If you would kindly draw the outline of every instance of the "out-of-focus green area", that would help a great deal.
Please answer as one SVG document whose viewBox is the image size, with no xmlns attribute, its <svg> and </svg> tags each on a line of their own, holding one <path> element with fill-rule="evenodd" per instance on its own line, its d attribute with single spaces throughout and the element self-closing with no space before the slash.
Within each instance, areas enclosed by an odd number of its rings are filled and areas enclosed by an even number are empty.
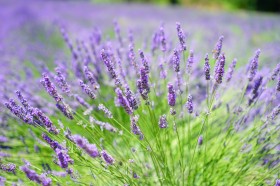
<svg viewBox="0 0 280 186">
<path fill-rule="evenodd" d="M 159 4 L 163 4 L 167 5 L 169 4 L 174 5 L 185 6 L 204 7 L 202 8 L 220 9 L 233 10 L 238 9 L 255 10 L 259 11 L 278 12 L 280 13 L 280 0 L 91 0 L 92 2 L 97 3 L 118 3 L 122 2 L 133 3 L 146 3 Z"/>
</svg>

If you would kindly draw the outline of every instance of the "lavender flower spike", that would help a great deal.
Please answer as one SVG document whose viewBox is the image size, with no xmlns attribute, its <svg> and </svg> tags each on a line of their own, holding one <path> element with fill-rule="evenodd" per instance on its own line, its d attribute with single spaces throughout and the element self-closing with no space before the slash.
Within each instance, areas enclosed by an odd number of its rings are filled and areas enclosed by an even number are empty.
<svg viewBox="0 0 280 186">
<path fill-rule="evenodd" d="M 248 77 L 249 81 L 252 81 L 255 76 L 257 72 L 258 66 L 258 61 L 260 53 L 260 49 L 258 49 L 255 54 L 254 58 L 250 61 L 249 72 Z"/>
<path fill-rule="evenodd" d="M 215 71 L 215 79 L 217 84 L 221 84 L 222 83 L 222 79 L 224 74 L 225 58 L 225 55 L 223 54 L 221 54 L 217 63 L 217 65 Z"/>
<path fill-rule="evenodd" d="M 99 156 L 99 153 L 97 148 L 95 144 L 90 144 L 87 139 L 78 135 L 73 135 L 72 137 L 75 143 L 81 148 L 89 155 L 94 158 Z"/>
<path fill-rule="evenodd" d="M 134 135 L 138 135 L 140 136 L 140 140 L 144 139 L 143 138 L 143 135 L 138 125 L 137 124 L 139 117 L 140 116 L 131 116 L 130 121 L 131 119 L 131 129 L 132 133 L 136 134 Z"/>
<path fill-rule="evenodd" d="M 0 164 L 0 169 L 7 172 L 11 172 L 15 174 L 16 166 L 16 165 L 12 163 L 7 163 L 9 164 Z"/>
<path fill-rule="evenodd" d="M 174 107 L 176 102 L 176 96 L 174 88 L 172 84 L 170 82 L 168 85 L 168 104 L 172 107 Z"/>
<path fill-rule="evenodd" d="M 237 59 L 234 59 L 230 65 L 228 70 L 227 77 L 226 81 L 229 82 L 231 80 L 234 70 L 236 66 Z"/>
<path fill-rule="evenodd" d="M 112 165 L 114 162 L 114 161 L 113 157 L 106 152 L 106 150 L 102 150 L 101 153 L 102 156 L 104 160 L 108 165 Z"/>
<path fill-rule="evenodd" d="M 93 74 L 86 65 L 84 68 L 84 72 L 87 79 L 92 86 L 93 86 L 94 90 L 96 90 L 100 87 L 99 86 L 96 80 L 95 79 L 94 75 Z"/>
<path fill-rule="evenodd" d="M 280 186 L 280 179 L 277 179 L 275 183 L 275 186 Z"/>
<path fill-rule="evenodd" d="M 166 39 L 164 29 L 162 25 L 160 28 L 160 33 L 159 31 L 160 35 L 161 47 L 161 49 L 164 53 L 167 49 L 166 44 Z"/>
<path fill-rule="evenodd" d="M 278 81 L 276 89 L 278 91 L 280 91 L 280 76 L 279 74 Z"/>
<path fill-rule="evenodd" d="M 129 104 L 128 100 L 124 97 L 122 92 L 121 89 L 117 88 L 116 91 L 117 96 L 118 100 L 118 101 L 123 108 L 124 108 L 126 112 L 130 115 L 134 112 L 133 111 Z"/>
<path fill-rule="evenodd" d="M 43 74 L 43 79 L 40 81 L 43 86 L 44 86 L 46 90 L 49 94 L 51 96 L 55 99 L 56 102 L 58 102 L 62 101 L 62 97 L 58 94 L 56 89 L 52 82 L 51 83 L 50 79 L 46 73 Z"/>
<path fill-rule="evenodd" d="M 140 78 L 137 82 L 137 84 L 138 90 L 144 100 L 147 100 L 148 98 L 148 94 L 150 91 L 150 89 L 148 81 L 148 74 L 144 67 L 141 67 L 140 72 Z"/>
<path fill-rule="evenodd" d="M 175 49 L 173 55 L 172 59 L 173 67 L 173 68 L 175 72 L 179 72 L 180 70 L 180 58 L 179 51 Z"/>
<path fill-rule="evenodd" d="M 60 68 L 58 66 L 55 70 L 57 74 L 57 76 L 55 78 L 56 81 L 58 86 L 61 88 L 62 92 L 67 93 L 65 94 L 70 94 L 70 87 L 66 81 L 65 77 L 63 76 Z"/>
<path fill-rule="evenodd" d="M 210 80 L 210 66 L 209 61 L 208 54 L 206 54 L 205 59 L 204 69 L 205 77 L 206 80 Z"/>
<path fill-rule="evenodd" d="M 187 71 L 190 75 L 194 61 L 194 55 L 193 50 L 190 50 L 190 55 L 187 62 Z"/>
<path fill-rule="evenodd" d="M 168 126 L 168 124 L 165 113 L 164 115 L 160 116 L 159 123 L 159 127 L 162 128 L 167 128 Z"/>
<path fill-rule="evenodd" d="M 203 141 L 203 136 L 200 135 L 198 139 L 198 145 L 202 145 Z"/>
<path fill-rule="evenodd" d="M 149 73 L 149 64 L 147 59 L 144 54 L 142 50 L 139 50 L 139 54 L 142 61 L 142 63 L 147 73 Z"/>
<path fill-rule="evenodd" d="M 189 114 L 193 113 L 193 100 L 191 95 L 189 95 L 188 98 L 186 105 L 185 105 L 188 110 Z"/>
<path fill-rule="evenodd" d="M 220 36 L 218 42 L 216 44 L 215 48 L 213 52 L 213 58 L 217 60 L 219 57 L 221 53 L 223 42 L 224 36 Z"/>
<path fill-rule="evenodd" d="M 111 118 L 113 118 L 111 111 L 102 104 L 99 104 L 98 106 L 98 110 L 101 110 L 105 113 L 106 117 Z"/>
<path fill-rule="evenodd" d="M 130 89 L 128 85 L 126 85 L 125 91 L 125 95 L 128 101 L 130 106 L 132 109 L 137 110 L 138 108 L 138 104 L 135 96 Z"/>
<path fill-rule="evenodd" d="M 271 80 L 274 81 L 279 73 L 280 71 L 280 63 L 278 63 L 271 76 Z"/>
<path fill-rule="evenodd" d="M 91 99 L 95 99 L 96 97 L 96 96 L 93 91 L 89 88 L 89 86 L 85 84 L 81 79 L 80 81 L 80 85 L 83 90 Z"/>
<path fill-rule="evenodd" d="M 185 35 L 183 31 L 179 22 L 177 22 L 176 25 L 177 32 L 179 40 L 181 47 L 181 51 L 186 51 L 185 36 Z"/>
</svg>

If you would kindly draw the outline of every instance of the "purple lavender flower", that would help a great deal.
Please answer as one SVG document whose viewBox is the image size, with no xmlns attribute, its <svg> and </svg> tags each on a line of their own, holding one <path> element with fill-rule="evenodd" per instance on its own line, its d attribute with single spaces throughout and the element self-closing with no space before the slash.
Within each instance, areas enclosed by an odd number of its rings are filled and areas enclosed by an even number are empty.
<svg viewBox="0 0 280 186">
<path fill-rule="evenodd" d="M 0 169 L 7 172 L 11 172 L 15 174 L 16 165 L 12 163 L 7 163 L 9 164 L 0 164 Z"/>
<path fill-rule="evenodd" d="M 249 100 L 248 105 L 250 106 L 258 96 L 259 94 L 259 87 L 261 86 L 263 78 L 264 77 L 260 76 L 255 80 L 251 96 Z"/>
<path fill-rule="evenodd" d="M 48 129 L 48 131 L 54 134 L 58 134 L 59 132 L 58 128 L 57 130 L 56 128 L 53 124 L 52 122 L 40 109 L 36 108 L 35 108 L 32 113 L 31 113 L 33 117 L 37 118 L 40 122 L 42 124 Z"/>
<path fill-rule="evenodd" d="M 278 63 L 271 76 L 271 80 L 273 80 L 274 81 L 279 73 L 280 71 L 280 63 Z"/>
<path fill-rule="evenodd" d="M 140 72 L 140 78 L 137 82 L 137 84 L 138 90 L 144 100 L 147 100 L 148 98 L 148 94 L 150 91 L 150 89 L 148 81 L 148 74 L 144 67 L 141 67 Z"/>
<path fill-rule="evenodd" d="M 113 118 L 111 111 L 102 104 L 99 104 L 98 106 L 98 110 L 101 110 L 105 113 L 106 117 L 111 118 Z"/>
<path fill-rule="evenodd" d="M 0 143 L 4 143 L 8 141 L 7 137 L 3 136 L 0 136 Z"/>
<path fill-rule="evenodd" d="M 180 70 L 180 55 L 178 50 L 176 49 L 175 48 L 172 59 L 173 68 L 175 72 L 179 72 Z"/>
<path fill-rule="evenodd" d="M 190 75 L 194 61 L 194 55 L 193 50 L 190 50 L 189 59 L 188 57 L 187 66 L 187 71 Z"/>
<path fill-rule="evenodd" d="M 166 39 L 164 29 L 162 25 L 160 28 L 159 34 L 160 32 L 160 39 L 161 45 L 161 49 L 164 53 L 167 49 L 166 42 Z"/>
<path fill-rule="evenodd" d="M 138 67 L 136 61 L 135 52 L 134 51 L 134 47 L 131 43 L 129 46 L 128 58 L 130 62 L 131 66 L 132 64 L 137 70 Z"/>
<path fill-rule="evenodd" d="M 185 36 L 184 32 L 183 31 L 179 22 L 177 22 L 176 25 L 177 33 L 179 40 L 181 48 L 181 51 L 186 51 Z"/>
<path fill-rule="evenodd" d="M 147 59 L 144 54 L 142 50 L 139 50 L 139 54 L 143 65 L 145 70 L 146 70 L 146 73 L 149 73 L 149 64 Z"/>
<path fill-rule="evenodd" d="M 135 179 L 139 179 L 140 178 L 134 171 L 133 173 L 133 178 Z"/>
<path fill-rule="evenodd" d="M 170 82 L 168 85 L 168 104 L 172 107 L 174 107 L 176 102 L 176 96 L 174 88 L 172 84 Z"/>
<path fill-rule="evenodd" d="M 87 108 L 90 108 L 90 106 L 83 98 L 78 95 L 74 95 L 74 96 L 78 103 Z"/>
<path fill-rule="evenodd" d="M 53 150 L 58 149 L 56 148 L 62 149 L 62 146 L 57 142 L 53 140 L 47 135 L 44 133 L 43 132 L 42 137 L 50 146 Z"/>
<path fill-rule="evenodd" d="M 280 179 L 277 179 L 275 183 L 275 186 L 280 186 Z"/>
<path fill-rule="evenodd" d="M 248 77 L 249 81 L 252 81 L 255 76 L 257 72 L 258 66 L 258 62 L 260 53 L 260 49 L 258 49 L 255 54 L 254 58 L 250 61 L 249 68 L 249 72 Z"/>
<path fill-rule="evenodd" d="M 60 30 L 64 40 L 69 48 L 72 54 L 74 60 L 77 60 L 78 59 L 78 55 L 77 55 L 76 51 L 75 51 L 73 46 L 69 39 L 69 37 L 67 33 L 63 27 L 60 29 Z"/>
<path fill-rule="evenodd" d="M 185 105 L 188 110 L 189 114 L 193 113 L 193 99 L 191 95 L 189 95 L 188 98 L 186 105 Z"/>
<path fill-rule="evenodd" d="M 55 78 L 56 81 L 58 86 L 61 88 L 62 92 L 67 93 L 65 94 L 70 94 L 70 87 L 66 81 L 65 75 L 64 77 L 63 75 L 60 68 L 58 66 L 55 70 L 57 74 L 57 76 Z"/>
<path fill-rule="evenodd" d="M 138 108 L 138 104 L 135 96 L 130 89 L 128 85 L 127 85 L 125 89 L 125 95 L 128 101 L 131 108 L 135 110 L 139 109 Z"/>
<path fill-rule="evenodd" d="M 223 42 L 224 36 L 220 36 L 218 42 L 217 42 L 213 52 L 213 58 L 217 60 L 219 57 L 221 53 Z"/>
<path fill-rule="evenodd" d="M 73 160 L 71 159 L 67 153 L 67 150 L 63 149 L 56 148 L 55 151 L 55 152 L 57 156 L 58 161 L 58 165 L 62 168 L 68 168 L 69 163 L 72 164 L 73 162 Z"/>
<path fill-rule="evenodd" d="M 215 71 L 215 79 L 217 84 L 221 84 L 222 83 L 222 79 L 224 74 L 225 58 L 225 55 L 223 54 L 221 54 L 218 60 Z"/>
<path fill-rule="evenodd" d="M 49 178 L 47 178 L 45 174 L 40 175 L 35 172 L 34 170 L 30 169 L 30 164 L 28 161 L 26 164 L 20 167 L 20 168 L 26 175 L 30 180 L 35 182 L 39 184 L 42 184 L 44 186 L 49 186 L 51 185 L 51 181 L 53 181 Z"/>
<path fill-rule="evenodd" d="M 131 108 L 129 103 L 127 99 L 124 97 L 122 92 L 121 89 L 117 88 L 116 90 L 116 94 L 117 94 L 118 101 L 120 104 L 125 110 L 130 116 L 133 112 L 132 108 Z"/>
<path fill-rule="evenodd" d="M 23 96 L 21 92 L 22 91 L 17 90 L 16 93 L 19 100 L 23 106 L 28 112 L 30 108 L 30 107 L 29 103 L 27 101 Z"/>
<path fill-rule="evenodd" d="M 156 50 L 159 46 L 160 41 L 160 37 L 158 32 L 155 32 L 153 35 L 152 43 L 151 50 L 153 55 L 154 55 Z"/>
<path fill-rule="evenodd" d="M 206 80 L 210 80 L 210 66 L 209 61 L 208 54 L 206 54 L 205 59 L 204 69 L 205 77 Z"/>
<path fill-rule="evenodd" d="M 112 165 L 114 162 L 114 160 L 112 156 L 108 154 L 106 150 L 102 150 L 101 153 L 102 156 L 104 160 L 108 165 Z"/>
<path fill-rule="evenodd" d="M 234 59 L 230 65 L 228 70 L 227 77 L 226 81 L 229 82 L 231 80 L 234 70 L 236 66 L 237 59 Z"/>
<path fill-rule="evenodd" d="M 73 118 L 74 120 L 72 113 L 71 114 L 71 110 L 69 106 L 70 105 L 65 104 L 63 101 L 58 103 L 57 102 L 56 106 L 66 117 L 72 120 Z"/>
<path fill-rule="evenodd" d="M 162 128 L 167 128 L 168 126 L 168 124 L 167 119 L 165 114 L 161 116 L 160 115 L 159 123 L 159 127 Z"/>
<path fill-rule="evenodd" d="M 1 176 L 0 177 L 0 185 L 4 184 L 2 185 L 4 185 L 6 181 L 6 178 Z"/>
<path fill-rule="evenodd" d="M 100 87 L 99 86 L 96 80 L 95 79 L 94 75 L 93 74 L 86 65 L 84 68 L 84 72 L 87 79 L 92 86 L 93 86 L 94 90 L 96 90 Z"/>
<path fill-rule="evenodd" d="M 21 106 L 17 105 L 15 101 L 12 99 L 10 99 L 9 102 L 4 103 L 7 108 L 16 116 L 26 123 L 31 124 L 33 124 L 33 118 L 30 113 L 27 113 L 26 110 L 24 110 Z"/>
<path fill-rule="evenodd" d="M 269 119 L 274 120 L 280 113 L 280 104 L 274 108 L 269 117 Z"/>
<path fill-rule="evenodd" d="M 203 136 L 200 135 L 198 139 L 198 145 L 202 145 L 203 141 Z"/>
<path fill-rule="evenodd" d="M 81 148 L 89 155 L 94 158 L 99 156 L 99 152 L 95 144 L 90 144 L 87 139 L 78 135 L 73 135 L 72 138 L 77 145 Z"/>
<path fill-rule="evenodd" d="M 63 98 L 58 94 L 56 89 L 52 82 L 51 83 L 50 79 L 46 73 L 43 74 L 43 80 L 42 78 L 41 83 L 45 88 L 46 90 L 49 94 L 51 96 L 57 101 L 55 102 L 59 102 L 62 101 Z"/>
<path fill-rule="evenodd" d="M 131 123 L 131 132 L 136 135 L 139 135 L 140 136 L 140 140 L 144 139 L 143 138 L 143 135 L 138 125 L 137 124 L 139 117 L 140 116 L 132 116 L 130 117 Z"/>
<path fill-rule="evenodd" d="M 93 91 L 94 90 L 91 90 L 89 86 L 85 84 L 81 79 L 80 81 L 80 85 L 83 90 L 91 99 L 95 99 L 96 97 L 96 96 Z"/>
<path fill-rule="evenodd" d="M 114 66 L 111 60 L 110 60 L 108 52 L 104 52 L 106 51 L 103 49 L 101 51 L 101 57 L 103 61 L 106 66 L 108 71 L 111 76 L 111 78 L 115 80 L 115 85 L 119 87 L 121 87 L 121 83 L 118 77 L 117 76 Z"/>
</svg>

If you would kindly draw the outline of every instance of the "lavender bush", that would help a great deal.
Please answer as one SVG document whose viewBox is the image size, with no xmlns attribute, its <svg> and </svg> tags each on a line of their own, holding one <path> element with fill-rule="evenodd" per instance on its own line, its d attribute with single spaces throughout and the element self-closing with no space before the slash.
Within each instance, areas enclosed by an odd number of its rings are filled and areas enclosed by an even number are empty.
<svg viewBox="0 0 280 186">
<path fill-rule="evenodd" d="M 1 127 L 3 134 L 0 138 L 1 149 L 0 154 L 0 167 L 1 171 L 0 184 L 27 185 L 35 183 L 43 185 L 174 185 L 279 185 L 279 120 L 280 108 L 279 101 L 280 81 L 279 64 L 270 70 L 259 68 L 267 62 L 262 60 L 262 53 L 260 49 L 253 50 L 247 66 L 240 63 L 240 68 L 235 69 L 239 56 L 228 57 L 225 48 L 231 48 L 223 43 L 228 38 L 221 35 L 201 60 L 193 49 L 185 31 L 179 22 L 174 23 L 173 31 L 177 32 L 176 37 L 168 37 L 170 31 L 162 23 L 149 39 L 150 42 L 136 40 L 137 32 L 125 34 L 118 22 L 114 20 L 114 31 L 111 38 L 96 28 L 88 39 L 83 41 L 70 36 L 66 28 L 60 26 L 61 36 L 69 49 L 65 55 L 71 56 L 69 61 L 56 61 L 56 66 L 48 65 L 36 66 L 33 71 L 25 71 L 25 82 L 10 81 L 7 77 L 0 81 L 12 83 L 17 87 L 11 90 L 4 89 L 1 94 L 2 100 Z"/>
</svg>

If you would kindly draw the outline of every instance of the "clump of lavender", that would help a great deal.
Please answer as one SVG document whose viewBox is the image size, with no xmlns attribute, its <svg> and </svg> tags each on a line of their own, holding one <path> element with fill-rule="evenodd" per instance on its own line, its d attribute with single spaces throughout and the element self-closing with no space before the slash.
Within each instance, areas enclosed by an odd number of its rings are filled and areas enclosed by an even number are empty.
<svg viewBox="0 0 280 186">
<path fill-rule="evenodd" d="M 8 185 L 12 179 L 22 180 L 23 184 L 28 184 L 30 180 L 41 185 L 91 184 L 102 185 L 263 185 L 278 177 L 279 161 L 279 150 L 278 139 L 280 106 L 279 101 L 280 79 L 276 82 L 279 75 L 279 64 L 274 71 L 268 75 L 263 71 L 257 72 L 258 66 L 259 50 L 251 61 L 245 74 L 242 68 L 235 71 L 236 59 L 229 66 L 225 75 L 226 57 L 223 51 L 223 36 L 220 37 L 213 52 L 213 59 L 209 59 L 208 54 L 194 66 L 194 53 L 186 51 L 187 45 L 186 36 L 178 22 L 176 26 L 179 43 L 166 38 L 167 28 L 160 27 L 151 38 L 151 48 L 147 47 L 148 38 L 142 43 L 138 58 L 134 52 L 141 43 L 138 43 L 138 33 L 136 29 L 126 35 L 122 33 L 119 24 L 115 22 L 115 39 L 105 35 L 96 28 L 90 33 L 89 40 L 76 39 L 75 43 L 70 42 L 68 34 L 62 29 L 63 37 L 72 55 L 72 61 L 49 66 L 59 66 L 60 68 L 50 69 L 36 65 L 43 74 L 41 82 L 48 93 L 56 101 L 53 103 L 40 94 L 42 87 L 32 86 L 33 80 L 37 81 L 36 76 L 29 76 L 29 80 L 20 82 L 22 78 L 13 74 L 4 79 L 14 87 L 1 87 L 0 96 L 5 100 L 4 104 L 10 112 L 0 112 L 1 134 L 0 168 Z M 23 157 L 33 162 L 21 166 L 15 158 Z M 11 97 L 10 90 L 14 90 L 16 86 L 20 91 L 16 92 L 18 103 Z M 213 72 L 209 66 L 216 62 Z M 9 138 L 17 133 L 21 136 Z M 197 60 L 201 56 L 198 49 Z M 31 125 L 21 125 L 22 121 Z M 81 79 L 79 85 L 76 79 Z M 0 74 L 1 84 L 3 78 Z M 43 139 L 38 139 L 39 134 Z M 185 70 L 180 69 L 184 66 Z"/>
</svg>

